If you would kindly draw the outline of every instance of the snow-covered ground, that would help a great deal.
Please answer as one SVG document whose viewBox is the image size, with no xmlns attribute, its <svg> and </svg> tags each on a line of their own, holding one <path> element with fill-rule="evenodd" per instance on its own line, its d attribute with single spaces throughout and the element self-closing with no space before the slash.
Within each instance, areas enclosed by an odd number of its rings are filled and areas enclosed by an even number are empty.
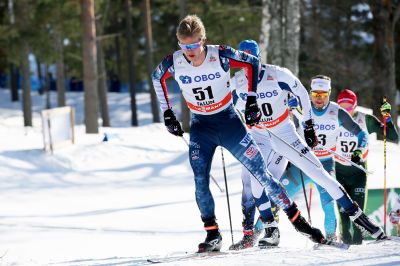
<svg viewBox="0 0 400 266">
<path fill-rule="evenodd" d="M 162 124 L 151 124 L 149 97 L 145 94 L 138 95 L 139 127 L 129 127 L 130 115 L 129 94 L 109 94 L 109 100 L 112 128 L 101 128 L 99 134 L 86 134 L 83 124 L 83 93 L 68 94 L 68 103 L 77 109 L 76 144 L 56 151 L 53 155 L 43 151 L 43 140 L 39 113 L 45 103 L 43 96 L 33 95 L 34 128 L 24 128 L 20 103 L 10 103 L 9 91 L 0 89 L 0 257 L 0 265 L 146 265 L 148 259 L 193 253 L 205 235 L 195 201 L 193 177 L 188 163 L 187 146 L 183 140 L 169 134 Z M 224 238 L 223 253 L 210 257 L 201 257 L 170 262 L 174 265 L 267 265 L 400 265 L 400 243 L 388 242 L 353 246 L 347 251 L 329 248 L 314 250 L 311 242 L 295 231 L 284 216 L 280 216 L 281 243 L 279 248 L 270 250 L 255 250 L 240 252 L 227 252 L 231 242 L 226 197 L 212 182 L 211 186 L 216 202 L 216 213 Z M 225 153 L 234 235 L 234 240 L 238 241 L 241 236 L 241 218 L 240 195 L 241 191 L 240 166 L 229 153 Z M 372 139 L 368 167 L 373 173 L 369 178 L 369 188 L 383 187 L 383 143 Z M 388 187 L 400 187 L 399 169 L 400 155 L 400 146 L 388 143 Z M 219 148 L 214 157 L 212 173 L 220 185 L 225 186 Z M 322 213 L 318 197 L 315 193 L 312 204 L 312 219 L 315 226 L 323 228 Z M 305 214 L 304 202 L 301 192 L 295 199 Z M 105 132 L 108 136 L 109 142 L 101 142 Z M 174 102 L 180 98 L 175 96 Z"/>
</svg>

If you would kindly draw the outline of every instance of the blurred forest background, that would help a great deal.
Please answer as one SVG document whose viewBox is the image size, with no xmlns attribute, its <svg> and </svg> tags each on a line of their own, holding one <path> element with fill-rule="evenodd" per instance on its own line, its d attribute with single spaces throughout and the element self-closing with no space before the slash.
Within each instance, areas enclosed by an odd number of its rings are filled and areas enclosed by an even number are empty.
<svg viewBox="0 0 400 266">
<path fill-rule="evenodd" d="M 24 126 L 32 126 L 31 94 L 36 92 L 47 96 L 51 90 L 57 91 L 57 106 L 65 106 L 65 91 L 83 91 L 85 95 L 85 121 L 87 133 L 97 133 L 100 120 L 103 126 L 113 126 L 108 116 L 107 92 L 130 92 L 132 113 L 131 126 L 138 126 L 135 95 L 138 91 L 151 93 L 152 99 L 153 122 L 160 122 L 159 111 L 149 76 L 163 57 L 177 50 L 176 27 L 182 17 L 188 14 L 198 14 L 206 25 L 208 44 L 226 44 L 236 48 L 242 39 L 254 39 L 260 43 L 263 62 L 280 65 L 288 68 L 299 77 L 308 89 L 311 77 L 318 74 L 329 75 L 332 79 L 333 90 L 331 99 L 335 100 L 338 92 L 346 87 L 354 90 L 359 95 L 359 105 L 371 107 L 377 115 L 384 95 L 388 96 L 395 118 L 398 112 L 400 81 L 400 0 L 255 0 L 135 0 L 0 0 L 0 87 L 10 90 L 10 101 L 21 101 L 24 114 Z M 187 128 L 189 116 L 186 109 L 181 118 Z M 54 107 L 48 101 L 47 108 Z"/>
</svg>

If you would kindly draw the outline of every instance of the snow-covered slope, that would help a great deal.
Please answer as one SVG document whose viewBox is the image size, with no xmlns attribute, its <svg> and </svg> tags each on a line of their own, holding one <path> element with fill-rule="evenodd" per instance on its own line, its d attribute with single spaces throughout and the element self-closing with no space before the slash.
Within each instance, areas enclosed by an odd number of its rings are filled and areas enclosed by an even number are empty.
<svg viewBox="0 0 400 266">
<path fill-rule="evenodd" d="M 109 101 L 113 128 L 101 128 L 100 134 L 87 135 L 82 124 L 82 93 L 68 94 L 68 103 L 77 109 L 76 145 L 56 150 L 53 156 L 43 151 L 40 119 L 38 113 L 44 105 L 44 100 L 39 95 L 34 95 L 34 127 L 26 129 L 22 125 L 23 121 L 19 103 L 10 104 L 8 91 L 0 89 L 0 257 L 0 265 L 146 265 L 148 259 L 194 252 L 205 235 L 195 201 L 193 178 L 187 158 L 187 145 L 182 139 L 169 134 L 162 124 L 151 124 L 149 97 L 143 94 L 138 96 L 140 127 L 129 127 L 130 116 L 129 97 L 125 94 L 110 94 Z M 212 182 L 211 187 L 216 200 L 216 213 L 224 238 L 223 253 L 216 256 L 195 258 L 170 262 L 174 265 L 332 265 L 400 265 L 400 243 L 388 242 L 355 246 L 346 251 L 326 248 L 313 251 L 311 242 L 294 230 L 283 213 L 281 217 L 281 245 L 278 249 L 228 253 L 227 249 L 231 243 L 226 197 Z M 225 151 L 226 163 L 235 242 L 241 237 L 240 176 L 241 166 Z M 369 167 L 374 173 L 369 180 L 369 187 L 381 187 L 383 163 L 381 142 L 372 140 Z M 400 187 L 400 180 L 397 175 L 400 158 L 399 146 L 388 143 L 388 184 L 392 187 Z M 323 229 L 322 213 L 317 195 L 313 195 L 312 207 L 313 225 Z M 214 157 L 212 173 L 220 185 L 224 187 L 220 150 L 218 149 Z M 302 195 L 295 197 L 301 209 L 305 210 Z M 105 132 L 108 136 L 109 142 L 101 142 Z"/>
</svg>

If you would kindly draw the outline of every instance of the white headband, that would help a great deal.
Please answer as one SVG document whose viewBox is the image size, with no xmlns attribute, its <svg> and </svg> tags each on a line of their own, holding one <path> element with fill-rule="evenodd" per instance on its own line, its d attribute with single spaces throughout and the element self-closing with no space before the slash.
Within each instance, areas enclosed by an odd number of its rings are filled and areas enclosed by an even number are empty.
<svg viewBox="0 0 400 266">
<path fill-rule="evenodd" d="M 331 81 L 326 79 L 316 78 L 312 80 L 311 85 L 311 90 L 324 91 L 325 91 L 329 92 L 331 89 Z"/>
</svg>

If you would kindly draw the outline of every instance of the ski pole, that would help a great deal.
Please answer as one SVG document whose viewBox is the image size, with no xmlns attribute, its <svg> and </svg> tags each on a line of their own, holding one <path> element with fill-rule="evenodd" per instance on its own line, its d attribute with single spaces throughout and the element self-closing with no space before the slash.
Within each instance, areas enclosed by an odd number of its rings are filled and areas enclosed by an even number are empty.
<svg viewBox="0 0 400 266">
<path fill-rule="evenodd" d="M 225 184 L 225 189 L 227 201 L 228 210 L 230 226 L 231 237 L 232 241 L 232 245 L 234 245 L 233 233 L 232 224 L 231 214 L 230 207 L 229 195 L 228 188 L 226 173 L 225 162 L 224 158 L 223 149 L 221 145 L 221 151 L 222 161 L 223 169 Z"/>
<path fill-rule="evenodd" d="M 311 182 L 308 184 L 310 184 L 310 188 L 309 199 L 309 207 L 308 207 L 311 213 L 311 207 L 312 199 L 312 195 L 313 187 Z"/>
<path fill-rule="evenodd" d="M 386 227 L 387 221 L 386 213 L 387 195 L 386 173 L 386 132 L 387 126 L 386 124 L 387 116 L 386 113 L 383 117 L 384 123 L 383 133 L 384 149 L 384 220 L 384 232 L 386 235 Z M 385 103 L 387 102 L 387 98 L 385 95 L 383 98 L 383 103 Z"/>
<path fill-rule="evenodd" d="M 310 207 L 308 203 L 308 199 L 307 198 L 305 186 L 303 174 L 301 170 L 299 169 L 302 185 L 305 201 L 308 215 L 308 220 L 311 225 L 311 220 Z"/>
<path fill-rule="evenodd" d="M 211 174 L 210 172 L 210 176 L 213 181 L 220 191 L 222 194 L 224 191 L 219 185 L 216 180 Z M 187 145 L 189 148 L 189 144 L 186 139 L 182 136 L 181 137 Z"/>
<path fill-rule="evenodd" d="M 367 174 L 371 174 L 373 173 L 367 170 L 361 166 L 353 162 L 347 158 L 340 154 L 330 149 L 327 149 L 327 151 L 339 157 L 343 160 L 347 162 L 353 166 L 357 168 Z M 322 149 L 324 148 L 318 147 L 316 148 Z"/>
<path fill-rule="evenodd" d="M 257 125 L 261 127 L 264 129 L 269 133 L 282 144 L 287 146 L 292 150 L 296 152 L 300 157 L 304 157 L 304 158 L 315 166 L 315 167 L 320 168 L 320 167 L 321 166 L 314 162 L 299 151 L 292 146 L 286 141 L 281 138 L 269 130 L 266 126 L 261 123 Z M 239 110 L 236 109 L 236 111 L 240 118 L 243 124 L 244 123 L 245 123 L 243 118 Z"/>
<path fill-rule="evenodd" d="M 304 157 L 304 159 L 305 159 L 315 166 L 315 167 L 320 168 L 321 166 L 316 163 L 303 154 L 303 153 L 295 148 L 286 141 L 278 136 L 270 130 L 264 125 L 262 124 L 258 124 L 264 129 L 272 136 L 282 144 L 283 144 L 288 147 L 292 150 L 296 152 L 300 157 Z"/>
</svg>

